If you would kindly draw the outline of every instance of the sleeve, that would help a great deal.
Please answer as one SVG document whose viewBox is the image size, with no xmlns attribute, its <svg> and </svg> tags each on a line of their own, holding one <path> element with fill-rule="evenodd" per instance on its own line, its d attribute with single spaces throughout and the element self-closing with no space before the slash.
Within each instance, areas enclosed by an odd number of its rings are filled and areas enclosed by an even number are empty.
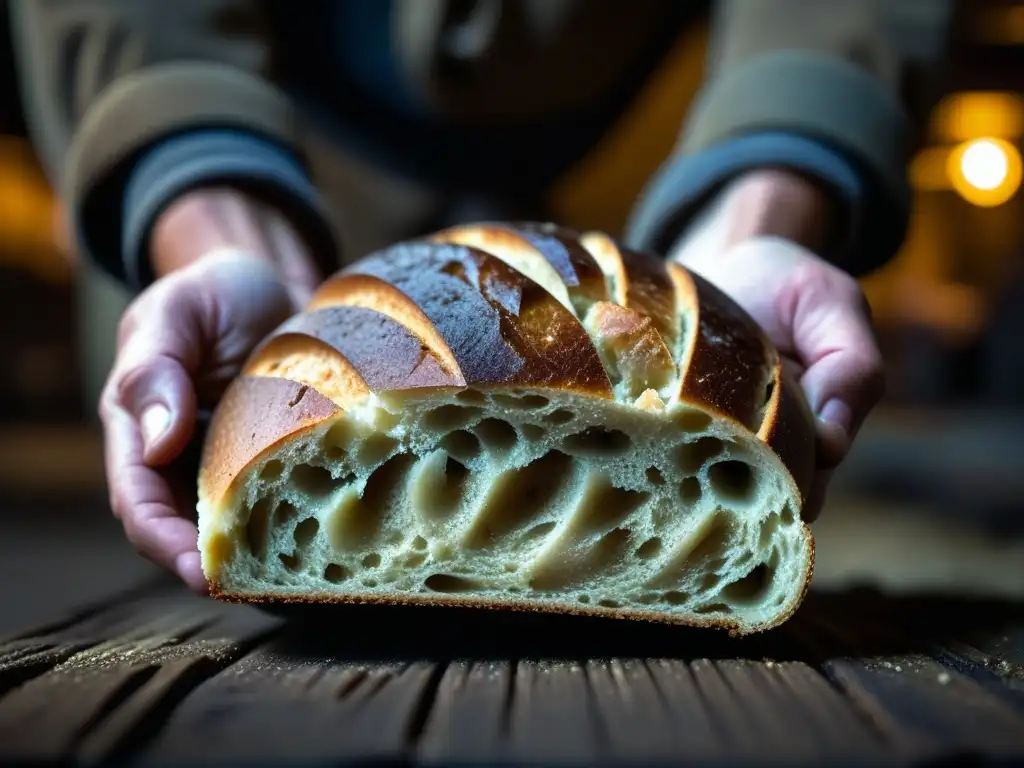
<svg viewBox="0 0 1024 768">
<path fill-rule="evenodd" d="M 151 278 L 145 244 L 151 222 L 162 208 L 189 187 L 212 183 L 237 185 L 274 203 L 292 219 L 326 272 L 338 264 L 338 241 L 334 225 L 308 179 L 296 139 L 292 103 L 266 76 L 270 46 L 260 2 L 244 0 L 89 0 L 12 0 L 10 7 L 16 59 L 32 136 L 51 180 L 65 204 L 76 247 L 85 258 L 137 291 Z"/>
<path fill-rule="evenodd" d="M 930 0 L 914 4 L 914 15 L 906 14 L 903 5 L 882 0 L 727 0 L 716 5 L 706 83 L 688 117 L 675 151 L 651 180 L 632 214 L 625 237 L 631 244 L 665 252 L 702 205 L 728 179 L 756 167 L 786 167 L 816 179 L 832 193 L 843 211 L 842 226 L 825 257 L 857 276 L 885 264 L 901 246 L 906 234 L 911 198 L 907 170 L 916 139 L 915 122 L 934 97 L 934 88 L 919 88 L 921 82 L 934 81 L 950 37 L 957 4 L 952 0 Z M 912 49 L 903 41 L 916 40 Z"/>
</svg>

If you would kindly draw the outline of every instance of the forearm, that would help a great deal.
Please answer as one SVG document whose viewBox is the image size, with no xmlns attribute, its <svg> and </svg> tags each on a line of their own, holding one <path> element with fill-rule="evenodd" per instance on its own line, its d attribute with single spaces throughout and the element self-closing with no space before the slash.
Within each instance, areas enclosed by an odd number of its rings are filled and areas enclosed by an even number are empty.
<svg viewBox="0 0 1024 768">
<path fill-rule="evenodd" d="M 194 0 L 186 5 L 118 0 L 18 0 L 12 5 L 19 62 L 34 133 L 66 208 L 75 251 L 136 293 L 156 278 L 148 247 L 157 218 L 175 201 L 197 189 L 228 187 L 243 191 L 255 204 L 279 211 L 325 272 L 338 263 L 336 233 L 306 172 L 295 129 L 294 110 L 288 95 L 264 76 L 272 47 L 261 18 L 265 6 L 254 0 Z"/>
<path fill-rule="evenodd" d="M 914 111 L 904 96 L 903 82 L 907 71 L 920 63 L 900 49 L 889 29 L 891 4 L 850 0 L 823 5 L 815 0 L 766 0 L 758 3 L 720 2 L 706 84 L 689 117 L 676 150 L 649 184 L 630 222 L 627 238 L 631 245 L 665 252 L 692 227 L 735 180 L 759 169 L 785 169 L 812 180 L 826 192 L 836 210 L 830 235 L 817 251 L 825 258 L 857 276 L 885 263 L 903 243 L 909 214 L 910 193 L 906 171 L 912 145 L 909 116 Z M 917 22 L 941 31 L 948 29 L 950 0 L 937 0 Z M 779 206 L 771 217 L 783 215 Z"/>
<path fill-rule="evenodd" d="M 779 237 L 795 242 L 812 251 L 823 251 L 839 236 L 843 229 L 839 206 L 824 187 L 811 178 L 783 169 L 757 169 L 743 174 L 730 182 L 710 201 L 706 204 L 669 251 L 669 257 L 680 262 L 694 264 L 705 254 L 720 254 L 731 246 L 753 237 Z"/>
</svg>

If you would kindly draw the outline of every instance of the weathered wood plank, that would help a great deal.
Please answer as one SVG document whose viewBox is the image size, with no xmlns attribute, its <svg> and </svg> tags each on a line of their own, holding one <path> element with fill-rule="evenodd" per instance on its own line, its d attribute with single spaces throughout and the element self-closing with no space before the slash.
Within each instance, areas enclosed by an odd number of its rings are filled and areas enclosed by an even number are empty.
<svg viewBox="0 0 1024 768">
<path fill-rule="evenodd" d="M 152 675 L 106 719 L 101 721 L 83 738 L 76 751 L 76 757 L 83 762 L 95 762 L 123 756 L 144 743 L 162 729 L 166 717 L 203 681 L 215 675 L 244 653 L 280 623 L 255 611 L 231 608 L 216 620 L 203 626 L 197 633 L 187 640 L 163 647 L 149 659 L 140 660 L 135 664 L 153 670 Z"/>
<path fill-rule="evenodd" d="M 334 613 L 337 623 L 288 624 L 258 611 L 157 589 L 0 642 L 0 759 L 101 761 L 134 757 L 172 762 L 395 761 L 434 764 L 526 763 L 599 764 L 734 764 L 738 762 L 905 764 L 922 759 L 949 759 L 959 753 L 1024 758 L 1024 707 L 1018 706 L 1019 625 L 960 604 L 942 614 L 943 602 L 914 605 L 869 595 L 809 601 L 807 609 L 778 632 L 740 642 L 712 634 L 613 624 L 597 634 L 598 624 L 452 613 L 364 611 Z M 515 659 L 522 650 L 539 653 L 532 660 Z"/>
<path fill-rule="evenodd" d="M 732 751 L 719 725 L 715 723 L 709 702 L 702 695 L 691 671 L 685 661 L 673 659 L 652 659 L 646 663 L 664 705 L 668 711 L 671 724 L 679 740 L 696 759 L 709 759 L 713 756 L 728 757 Z"/>
<path fill-rule="evenodd" d="M 418 755 L 426 761 L 483 762 L 494 760 L 502 753 L 507 732 L 513 684 L 513 663 L 506 661 L 494 662 L 457 662 L 449 664 L 440 683 L 436 699 L 418 741 Z"/>
<path fill-rule="evenodd" d="M 995 755 L 1024 754 L 1024 713 L 1016 710 L 971 678 L 925 654 L 906 649 L 928 647 L 929 638 L 914 638 L 893 630 L 893 624 L 882 624 L 862 614 L 854 617 L 860 629 L 855 636 L 833 617 L 819 616 L 815 623 L 835 644 L 848 650 L 846 655 L 835 655 L 821 664 L 822 668 L 841 688 L 850 699 L 889 739 L 891 751 L 907 759 L 980 751 Z M 885 648 L 897 649 L 890 653 L 878 653 Z"/>
<path fill-rule="evenodd" d="M 768 661 L 751 669 L 751 673 L 769 678 L 776 685 L 783 686 L 791 692 L 791 703 L 796 703 L 807 720 L 807 733 L 820 741 L 826 753 L 837 758 L 859 756 L 874 763 L 883 760 L 886 746 L 884 739 L 839 691 L 828 682 L 819 671 L 802 661 L 782 662 Z"/>
<path fill-rule="evenodd" d="M 58 760 L 81 755 L 99 760 L 117 752 L 120 742 L 132 743 L 145 736 L 147 717 L 180 698 L 197 679 L 212 674 L 243 652 L 247 642 L 278 622 L 244 607 L 231 609 L 205 601 L 177 596 L 169 600 L 156 599 L 122 610 L 120 606 L 108 615 L 98 614 L 57 634 L 72 638 L 60 646 L 63 655 L 67 649 L 77 649 L 49 670 L 9 692 L 0 702 L 0 756 L 7 759 Z"/>
<path fill-rule="evenodd" d="M 515 673 L 510 720 L 508 757 L 515 763 L 533 762 L 574 762 L 580 764 L 591 764 L 597 761 L 608 747 L 606 734 L 598 721 L 589 691 L 585 666 L 577 662 L 531 661 L 518 662 Z"/>
<path fill-rule="evenodd" d="M 667 763 L 694 756 L 688 744 L 678 738 L 678 732 L 645 664 L 640 660 L 613 660 L 606 662 L 589 662 L 586 667 L 588 683 L 596 706 L 597 720 L 601 725 L 608 745 L 601 757 L 614 761 L 644 763 Z"/>
</svg>

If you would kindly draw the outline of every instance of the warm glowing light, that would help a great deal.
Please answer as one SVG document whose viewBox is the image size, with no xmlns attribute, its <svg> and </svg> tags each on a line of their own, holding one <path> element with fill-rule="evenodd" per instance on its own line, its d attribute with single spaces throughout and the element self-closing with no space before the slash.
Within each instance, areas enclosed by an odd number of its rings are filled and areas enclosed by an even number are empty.
<svg viewBox="0 0 1024 768">
<path fill-rule="evenodd" d="M 953 188 L 967 201 L 980 207 L 992 207 L 1006 202 L 1015 194 L 1021 184 L 1022 164 L 1020 153 L 1012 144 L 1001 139 L 991 138 L 982 138 L 963 143 L 950 153 L 947 170 Z"/>
<path fill-rule="evenodd" d="M 1006 179 L 1008 172 L 1008 162 L 1006 152 L 997 144 L 990 140 L 980 140 L 969 144 L 961 156 L 960 161 L 961 172 L 967 182 L 978 189 L 985 190 L 993 190 L 999 187 Z"/>
</svg>

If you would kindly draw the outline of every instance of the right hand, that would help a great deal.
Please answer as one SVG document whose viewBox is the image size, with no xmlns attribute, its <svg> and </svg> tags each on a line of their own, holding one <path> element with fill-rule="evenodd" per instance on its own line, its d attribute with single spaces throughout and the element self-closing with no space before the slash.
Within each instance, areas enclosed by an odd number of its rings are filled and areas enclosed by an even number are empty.
<svg viewBox="0 0 1024 768">
<path fill-rule="evenodd" d="M 256 344 L 304 304 L 317 284 L 316 273 L 297 236 L 282 218 L 233 191 L 199 191 L 183 197 L 163 214 L 154 231 L 152 259 L 159 278 L 133 301 L 119 321 L 116 358 L 102 394 L 99 409 L 105 437 L 105 464 L 112 511 L 121 521 L 127 536 L 140 553 L 183 579 L 194 590 L 203 594 L 207 587 L 197 547 L 197 529 L 186 489 L 174 483 L 168 469 L 190 443 L 199 409 L 215 403 Z"/>
</svg>

